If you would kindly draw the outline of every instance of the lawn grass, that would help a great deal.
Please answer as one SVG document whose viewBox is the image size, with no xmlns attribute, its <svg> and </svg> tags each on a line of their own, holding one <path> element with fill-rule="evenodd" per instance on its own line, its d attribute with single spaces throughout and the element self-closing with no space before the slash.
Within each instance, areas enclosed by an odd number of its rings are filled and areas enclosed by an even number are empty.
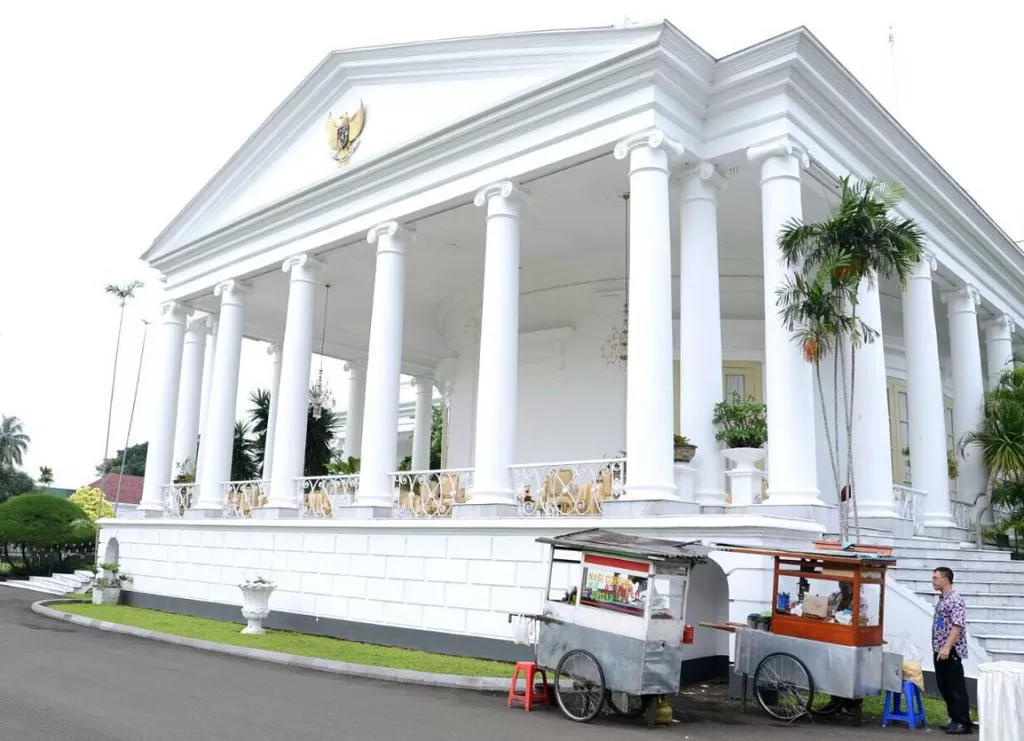
<svg viewBox="0 0 1024 741">
<path fill-rule="evenodd" d="M 68 592 L 63 596 L 68 599 L 85 600 L 91 600 L 91 594 L 84 592 Z"/>
<path fill-rule="evenodd" d="M 511 677 L 512 664 L 496 661 L 453 656 L 278 630 L 268 630 L 262 635 L 240 634 L 240 624 L 225 621 L 180 615 L 156 610 L 116 605 L 94 605 L 90 603 L 70 603 L 53 606 L 60 610 L 92 618 L 185 637 L 306 656 L 382 667 L 484 677 Z"/>
</svg>

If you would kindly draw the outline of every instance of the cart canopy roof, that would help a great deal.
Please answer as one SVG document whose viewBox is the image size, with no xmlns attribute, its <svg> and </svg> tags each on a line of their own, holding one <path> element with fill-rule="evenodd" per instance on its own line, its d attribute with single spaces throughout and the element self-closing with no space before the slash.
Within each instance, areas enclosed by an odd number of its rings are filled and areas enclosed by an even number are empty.
<svg viewBox="0 0 1024 741">
<path fill-rule="evenodd" d="M 599 553 L 608 555 L 634 557 L 657 561 L 706 561 L 711 550 L 701 544 L 699 540 L 683 542 L 637 536 L 605 529 L 595 528 L 552 537 L 538 537 L 535 542 L 545 543 L 561 549 Z"/>
<path fill-rule="evenodd" d="M 797 558 L 838 563 L 884 566 L 895 565 L 896 559 L 890 555 L 870 552 L 863 552 L 850 549 L 825 549 L 799 550 L 764 548 L 753 546 L 734 545 L 721 543 L 714 543 L 711 547 L 715 550 L 785 558 Z"/>
</svg>

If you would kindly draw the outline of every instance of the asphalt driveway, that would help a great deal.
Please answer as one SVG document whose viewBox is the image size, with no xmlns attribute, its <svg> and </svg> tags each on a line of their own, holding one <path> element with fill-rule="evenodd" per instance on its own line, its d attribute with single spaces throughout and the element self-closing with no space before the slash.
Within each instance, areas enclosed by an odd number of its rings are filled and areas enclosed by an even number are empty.
<svg viewBox="0 0 1024 741">
<path fill-rule="evenodd" d="M 0 586 L 0 741 L 324 741 L 328 739 L 447 741 L 521 741 L 525 738 L 557 738 L 561 741 L 629 741 L 633 739 L 676 738 L 698 741 L 732 741 L 757 737 L 765 739 L 863 739 L 907 733 L 902 729 L 832 727 L 802 723 L 790 728 L 759 722 L 756 727 L 710 722 L 683 722 L 652 730 L 608 718 L 584 725 L 570 722 L 557 711 L 532 712 L 506 709 L 504 697 L 474 692 L 433 689 L 336 676 L 204 652 L 75 626 L 31 613 L 30 604 L 46 596 Z"/>
</svg>

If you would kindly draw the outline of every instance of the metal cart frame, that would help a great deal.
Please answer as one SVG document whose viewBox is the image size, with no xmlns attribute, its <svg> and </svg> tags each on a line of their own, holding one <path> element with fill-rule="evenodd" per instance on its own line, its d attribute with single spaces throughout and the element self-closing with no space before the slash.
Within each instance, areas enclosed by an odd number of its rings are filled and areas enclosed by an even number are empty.
<svg viewBox="0 0 1024 741">
<path fill-rule="evenodd" d="M 535 623 L 536 666 L 553 671 L 552 684 L 556 700 L 565 715 L 576 722 L 588 722 L 598 715 L 606 702 L 616 714 L 632 717 L 646 715 L 649 726 L 654 724 L 657 697 L 678 692 L 686 642 L 692 642 L 692 628 L 684 623 L 691 568 L 707 560 L 709 549 L 695 542 L 684 543 L 635 536 L 602 529 L 592 529 L 554 537 L 539 537 L 536 541 L 550 545 L 546 600 L 541 614 L 512 613 Z M 552 583 L 565 563 L 579 568 L 578 574 L 570 578 L 562 600 L 552 598 Z"/>
</svg>

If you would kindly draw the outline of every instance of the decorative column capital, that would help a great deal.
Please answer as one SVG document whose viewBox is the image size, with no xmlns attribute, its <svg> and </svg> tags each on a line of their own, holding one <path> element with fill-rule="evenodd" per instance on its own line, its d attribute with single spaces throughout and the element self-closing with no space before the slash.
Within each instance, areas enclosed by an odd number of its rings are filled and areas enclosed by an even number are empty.
<svg viewBox="0 0 1024 741">
<path fill-rule="evenodd" d="M 324 263 L 307 253 L 300 253 L 286 258 L 282 263 L 282 272 L 287 273 L 291 273 L 292 280 L 302 280 L 311 281 L 313 273 L 324 268 Z"/>
<path fill-rule="evenodd" d="M 978 290 L 972 284 L 965 284 L 959 288 L 951 291 L 943 291 L 940 295 L 941 300 L 949 306 L 947 310 L 949 316 L 962 313 L 976 313 L 976 308 L 980 303 L 981 298 Z"/>
<path fill-rule="evenodd" d="M 920 264 L 922 264 L 928 269 L 929 273 L 928 277 L 930 278 L 930 273 L 937 271 L 938 263 L 935 253 L 930 250 L 924 249 L 921 254 Z"/>
<path fill-rule="evenodd" d="M 1016 327 L 1015 320 L 1007 314 L 1002 314 L 985 323 L 986 341 L 1011 340 Z"/>
<path fill-rule="evenodd" d="M 679 171 L 676 178 L 682 185 L 682 203 L 697 200 L 715 199 L 718 194 L 725 191 L 728 186 L 728 181 L 715 166 L 712 162 L 701 161 L 687 166 Z"/>
<path fill-rule="evenodd" d="M 214 296 L 221 298 L 222 305 L 229 305 L 240 306 L 244 305 L 245 297 L 252 292 L 251 286 L 234 279 L 229 279 L 218 284 L 214 289 Z"/>
<path fill-rule="evenodd" d="M 515 218 L 519 218 L 522 207 L 527 206 L 532 202 L 530 196 L 509 180 L 492 183 L 479 189 L 474 196 L 474 206 L 479 207 L 487 206 L 487 219 L 495 216 Z"/>
<path fill-rule="evenodd" d="M 209 331 L 209 326 L 211 318 L 209 315 L 201 312 L 196 311 L 189 315 L 186 325 L 186 330 L 189 335 L 200 335 L 204 337 Z"/>
<path fill-rule="evenodd" d="M 644 147 L 652 149 L 665 151 L 670 161 L 675 162 L 681 159 L 686 154 L 683 146 L 668 137 L 661 129 L 653 128 L 625 137 L 616 144 L 612 155 L 618 160 L 623 160 L 635 150 Z"/>
<path fill-rule="evenodd" d="M 807 147 L 789 135 L 785 135 L 764 143 L 747 147 L 747 159 L 751 162 L 760 162 L 770 157 L 791 157 L 797 160 L 802 168 L 806 169 L 810 164 L 810 160 Z"/>
<path fill-rule="evenodd" d="M 435 382 L 434 378 L 431 376 L 416 376 L 411 379 L 410 385 L 419 393 L 429 393 L 432 395 Z"/>
<path fill-rule="evenodd" d="M 384 252 L 395 252 L 403 255 L 406 243 L 414 242 L 417 237 L 416 232 L 401 225 L 395 219 L 371 227 L 366 234 L 368 243 L 378 245 L 377 254 Z M 390 238 L 383 240 L 379 239 L 383 236 Z"/>
<path fill-rule="evenodd" d="M 161 303 L 160 308 L 160 313 L 164 324 L 179 324 L 185 327 L 186 321 L 186 313 L 184 305 L 177 301 L 169 300 Z"/>
<path fill-rule="evenodd" d="M 343 369 L 346 372 L 352 373 L 354 371 L 359 371 L 364 370 L 365 366 L 361 361 L 351 359 L 344 362 Z"/>
<path fill-rule="evenodd" d="M 272 357 L 276 355 L 280 357 L 281 349 L 281 344 L 274 342 L 269 342 L 266 347 L 266 354 Z"/>
</svg>

